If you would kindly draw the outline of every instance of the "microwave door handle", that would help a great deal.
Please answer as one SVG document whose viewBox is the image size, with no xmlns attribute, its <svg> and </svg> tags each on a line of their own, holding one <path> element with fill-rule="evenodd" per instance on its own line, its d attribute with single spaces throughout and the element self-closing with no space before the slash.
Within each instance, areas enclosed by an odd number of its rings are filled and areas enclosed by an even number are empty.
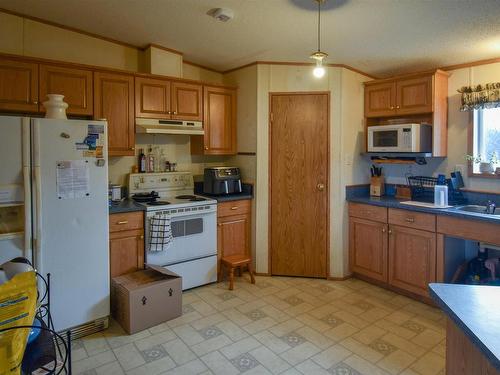
<svg viewBox="0 0 500 375">
<path fill-rule="evenodd" d="M 224 185 L 225 193 L 227 194 L 229 193 L 228 184 L 227 180 L 224 180 Z"/>
<path fill-rule="evenodd" d="M 238 185 L 239 191 L 241 194 L 242 190 L 242 185 L 241 180 L 238 180 Z"/>
</svg>

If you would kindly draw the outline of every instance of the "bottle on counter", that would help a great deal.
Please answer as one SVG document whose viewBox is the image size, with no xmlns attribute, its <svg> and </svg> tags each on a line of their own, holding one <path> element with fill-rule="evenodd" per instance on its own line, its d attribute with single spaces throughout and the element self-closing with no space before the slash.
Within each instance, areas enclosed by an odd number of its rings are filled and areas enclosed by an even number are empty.
<svg viewBox="0 0 500 375">
<path fill-rule="evenodd" d="M 165 170 L 166 172 L 170 172 L 171 170 L 171 165 L 169 161 L 167 160 L 165 163 Z"/>
<path fill-rule="evenodd" d="M 138 169 L 139 173 L 146 173 L 147 169 L 146 162 L 146 157 L 143 149 L 141 149 L 139 150 L 138 163 Z"/>
<path fill-rule="evenodd" d="M 166 170 L 166 158 L 163 152 L 163 149 L 160 150 L 159 161 L 159 172 L 165 172 Z"/>
<path fill-rule="evenodd" d="M 154 156 L 152 152 L 153 151 L 151 145 L 150 145 L 148 149 L 147 164 L 147 172 L 152 173 L 154 172 Z"/>
</svg>

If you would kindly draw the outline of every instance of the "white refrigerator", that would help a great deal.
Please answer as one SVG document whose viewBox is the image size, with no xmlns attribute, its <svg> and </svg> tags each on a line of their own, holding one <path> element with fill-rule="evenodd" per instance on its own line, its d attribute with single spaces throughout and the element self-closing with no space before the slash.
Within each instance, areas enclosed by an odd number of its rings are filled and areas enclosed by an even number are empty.
<svg viewBox="0 0 500 375">
<path fill-rule="evenodd" d="M 71 329 L 76 333 L 79 329 L 87 332 L 104 328 L 109 314 L 109 279 L 107 125 L 105 121 L 36 119 L 23 117 L 0 116 L 0 264 L 15 257 L 23 256 L 31 260 L 38 272 L 44 276 L 51 273 L 51 312 L 55 329 L 59 331 Z"/>
</svg>

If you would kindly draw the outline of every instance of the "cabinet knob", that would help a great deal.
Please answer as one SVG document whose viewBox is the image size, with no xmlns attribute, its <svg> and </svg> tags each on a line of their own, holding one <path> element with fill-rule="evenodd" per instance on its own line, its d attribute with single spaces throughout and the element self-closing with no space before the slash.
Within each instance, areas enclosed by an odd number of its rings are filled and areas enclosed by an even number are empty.
<svg viewBox="0 0 500 375">
<path fill-rule="evenodd" d="M 172 111 L 167 111 L 167 114 L 172 114 Z"/>
<path fill-rule="evenodd" d="M 145 239 L 144 238 L 144 235 L 140 235 L 138 238 L 141 240 Z"/>
<path fill-rule="evenodd" d="M 386 233 L 386 229 L 384 227 L 382 230 L 382 233 Z"/>
<path fill-rule="evenodd" d="M 398 105 L 397 104 L 396 109 L 399 109 L 401 107 Z"/>
<path fill-rule="evenodd" d="M 223 225 L 220 223 L 216 224 L 220 227 Z"/>
<path fill-rule="evenodd" d="M 392 234 L 392 230 L 390 228 L 388 231 L 388 234 Z"/>
<path fill-rule="evenodd" d="M 133 151 L 135 150 L 135 147 L 131 147 L 130 150 Z"/>
<path fill-rule="evenodd" d="M 176 115 L 177 113 L 177 111 L 173 111 L 173 114 Z"/>
<path fill-rule="evenodd" d="M 317 186 L 316 185 L 318 191 L 323 191 L 325 187 L 325 185 L 321 183 L 318 183 Z"/>
<path fill-rule="evenodd" d="M 33 104 L 38 104 L 38 101 L 33 101 Z"/>
<path fill-rule="evenodd" d="M 394 110 L 394 106 L 390 106 L 391 111 L 393 108 Z"/>
<path fill-rule="evenodd" d="M 210 147 L 206 146 L 205 145 L 204 150 L 208 150 L 209 148 Z"/>
</svg>

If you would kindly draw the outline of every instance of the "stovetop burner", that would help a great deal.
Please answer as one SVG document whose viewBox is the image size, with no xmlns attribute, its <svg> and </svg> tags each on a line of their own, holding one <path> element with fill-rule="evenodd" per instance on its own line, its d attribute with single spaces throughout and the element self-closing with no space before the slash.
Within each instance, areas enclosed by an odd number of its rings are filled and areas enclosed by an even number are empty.
<svg viewBox="0 0 500 375">
<path fill-rule="evenodd" d="M 155 206 L 170 205 L 171 203 L 167 201 L 150 201 L 152 202 L 147 202 L 147 205 L 150 206 Z"/>
<path fill-rule="evenodd" d="M 207 199 L 205 198 L 192 195 L 180 195 L 175 197 L 177 199 L 183 199 L 188 200 L 194 202 L 200 201 L 204 201 Z"/>
</svg>

